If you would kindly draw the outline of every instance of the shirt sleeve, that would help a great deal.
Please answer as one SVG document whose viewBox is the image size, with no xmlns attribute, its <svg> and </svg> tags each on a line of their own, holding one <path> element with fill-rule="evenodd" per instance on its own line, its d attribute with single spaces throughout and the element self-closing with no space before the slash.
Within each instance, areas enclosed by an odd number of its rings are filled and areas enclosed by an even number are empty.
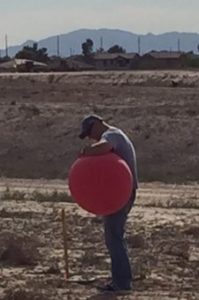
<svg viewBox="0 0 199 300">
<path fill-rule="evenodd" d="M 116 150 L 117 148 L 117 139 L 115 134 L 113 133 L 105 132 L 102 136 L 102 140 L 104 140 L 108 142 L 112 145 L 113 149 Z"/>
</svg>

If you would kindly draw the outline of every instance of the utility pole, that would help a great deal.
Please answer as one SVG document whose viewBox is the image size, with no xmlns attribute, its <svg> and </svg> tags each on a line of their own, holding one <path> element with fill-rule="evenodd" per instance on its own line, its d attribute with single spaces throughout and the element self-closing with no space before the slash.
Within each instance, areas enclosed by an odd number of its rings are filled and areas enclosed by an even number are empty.
<svg viewBox="0 0 199 300">
<path fill-rule="evenodd" d="M 138 53 L 140 56 L 141 52 L 141 38 L 142 37 L 138 36 Z"/>
<path fill-rule="evenodd" d="M 57 36 L 57 56 L 60 56 L 60 38 L 61 37 Z"/>
<path fill-rule="evenodd" d="M 71 48 L 70 49 L 70 56 L 76 55 L 75 54 L 75 49 Z"/>
<path fill-rule="evenodd" d="M 181 42 L 179 37 L 178 40 L 177 44 L 178 46 L 177 45 L 178 51 L 179 53 L 181 50 Z"/>
<path fill-rule="evenodd" d="M 104 50 L 103 45 L 103 37 L 101 37 L 100 40 L 100 51 L 102 52 Z"/>
<path fill-rule="evenodd" d="M 8 57 L 8 38 L 6 33 L 5 38 L 5 56 Z"/>
</svg>

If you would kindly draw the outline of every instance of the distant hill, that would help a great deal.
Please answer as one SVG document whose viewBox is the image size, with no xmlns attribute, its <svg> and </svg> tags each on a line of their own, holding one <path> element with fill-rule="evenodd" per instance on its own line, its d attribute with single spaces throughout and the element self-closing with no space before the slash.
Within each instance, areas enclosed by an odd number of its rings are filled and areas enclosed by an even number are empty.
<svg viewBox="0 0 199 300">
<path fill-rule="evenodd" d="M 123 47 L 129 52 L 138 52 L 138 36 L 140 36 L 141 42 L 141 50 L 142 54 L 152 50 L 177 50 L 180 45 L 180 50 L 186 52 L 191 51 L 198 52 L 199 38 L 199 34 L 195 33 L 186 33 L 170 32 L 162 34 L 156 35 L 149 33 L 145 35 L 140 35 L 125 31 L 120 30 L 106 29 L 93 30 L 87 29 L 82 29 L 68 33 L 60 35 L 60 56 L 68 56 L 71 54 L 77 54 L 81 53 L 81 44 L 88 38 L 93 40 L 95 49 L 100 48 L 100 39 L 103 39 L 103 48 L 106 50 L 112 46 L 118 44 Z M 49 55 L 56 55 L 57 51 L 57 36 L 53 36 L 48 38 L 38 41 L 39 47 L 47 47 Z M 24 44 L 15 46 L 9 47 L 8 52 L 11 57 L 15 55 L 25 45 L 32 45 L 34 41 L 26 41 Z M 1 50 L 1 56 L 5 56 L 5 50 Z"/>
</svg>

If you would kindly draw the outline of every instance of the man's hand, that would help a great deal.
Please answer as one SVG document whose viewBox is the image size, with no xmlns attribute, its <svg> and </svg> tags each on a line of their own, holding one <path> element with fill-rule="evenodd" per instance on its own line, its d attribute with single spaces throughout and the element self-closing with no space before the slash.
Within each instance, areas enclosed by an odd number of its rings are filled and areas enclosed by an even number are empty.
<svg viewBox="0 0 199 300">
<path fill-rule="evenodd" d="M 90 146 L 86 146 L 80 150 L 79 156 L 85 156 L 85 153 L 89 150 L 86 150 L 90 148 Z"/>
<path fill-rule="evenodd" d="M 102 155 L 111 152 L 112 148 L 112 145 L 108 142 L 103 140 L 99 142 L 91 145 L 92 146 L 87 146 L 83 149 L 80 152 L 80 156 L 93 156 Z"/>
</svg>

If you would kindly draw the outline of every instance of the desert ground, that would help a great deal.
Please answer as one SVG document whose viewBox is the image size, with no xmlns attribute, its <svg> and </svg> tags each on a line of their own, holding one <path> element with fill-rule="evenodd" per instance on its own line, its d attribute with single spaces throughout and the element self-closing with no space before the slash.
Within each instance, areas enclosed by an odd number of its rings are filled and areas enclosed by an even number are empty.
<svg viewBox="0 0 199 300">
<path fill-rule="evenodd" d="M 199 145 L 199 72 L 187 71 L 146 71 L 141 72 L 100 72 L 41 74 L 0 74 L 0 130 L 1 134 L 0 147 L 0 300 L 54 300 L 59 299 L 122 300 L 156 300 L 199 299 L 199 183 L 198 161 Z M 134 290 L 126 295 L 116 294 L 100 294 L 95 287 L 110 276 L 110 261 L 104 245 L 102 219 L 84 211 L 71 199 L 67 183 L 68 170 L 84 143 L 77 139 L 81 118 L 90 112 L 94 112 L 103 116 L 105 120 L 125 130 L 134 142 L 137 154 L 140 185 L 136 202 L 129 216 L 126 235 L 129 248 L 129 253 L 134 272 Z M 68 241 L 69 277 L 67 281 L 64 274 L 64 256 L 61 211 L 65 209 Z"/>
</svg>

